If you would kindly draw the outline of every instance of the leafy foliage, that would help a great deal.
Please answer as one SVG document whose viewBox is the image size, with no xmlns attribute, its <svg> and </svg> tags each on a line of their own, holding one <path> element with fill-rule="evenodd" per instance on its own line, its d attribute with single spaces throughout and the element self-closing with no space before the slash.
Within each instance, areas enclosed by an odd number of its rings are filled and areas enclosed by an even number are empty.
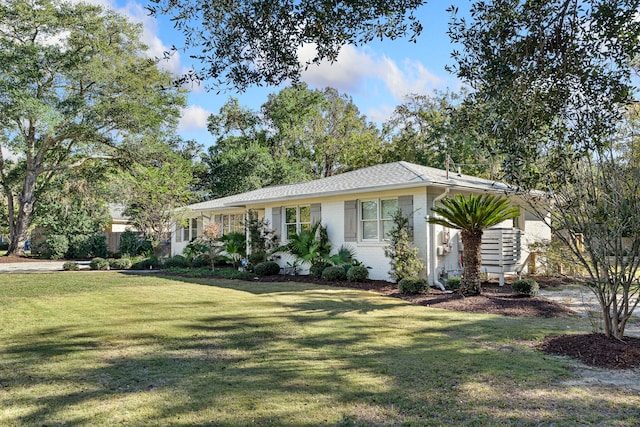
<svg viewBox="0 0 640 427">
<path fill-rule="evenodd" d="M 242 260 L 246 255 L 246 251 L 247 243 L 245 233 L 241 232 L 232 232 L 224 235 L 220 238 L 227 258 L 230 260 L 234 268 L 238 268 Z"/>
<path fill-rule="evenodd" d="M 318 279 L 322 278 L 322 274 L 325 269 L 332 266 L 333 264 L 323 259 L 320 259 L 313 261 L 309 270 L 309 274 L 313 277 Z"/>
<path fill-rule="evenodd" d="M 279 274 L 280 270 L 280 266 L 276 262 L 272 261 L 268 261 L 259 263 L 254 266 L 254 273 L 259 276 L 266 276 L 275 275 Z"/>
<path fill-rule="evenodd" d="M 640 53 L 640 23 L 635 17 L 640 4 L 639 0 L 607 1 L 592 0 L 582 1 L 569 0 L 543 2 L 477 1 L 471 6 L 470 18 L 456 16 L 457 8 L 449 8 L 454 15 L 449 31 L 452 41 L 460 45 L 462 50 L 452 53 L 456 64 L 450 69 L 475 89 L 468 99 L 484 112 L 480 121 L 495 144 L 494 149 L 505 156 L 503 167 L 507 181 L 526 188 L 557 188 L 572 180 L 570 164 L 596 147 L 602 146 L 613 132 L 623 113 L 620 107 L 633 102 L 634 90 L 629 62 Z"/>
<path fill-rule="evenodd" d="M 63 270 L 66 271 L 78 271 L 79 269 L 79 264 L 76 262 L 72 261 L 68 261 L 63 264 Z"/>
<path fill-rule="evenodd" d="M 67 237 L 63 235 L 57 234 L 49 234 L 45 241 L 46 250 L 45 254 L 51 259 L 61 259 L 65 257 L 65 255 L 69 248 L 69 241 Z"/>
<path fill-rule="evenodd" d="M 273 232 L 268 226 L 268 221 L 264 218 L 260 218 L 255 210 L 249 210 L 245 218 L 244 227 L 248 235 L 248 253 L 249 251 L 248 260 L 251 267 L 261 262 L 267 261 L 268 254 L 275 246 L 275 236 Z"/>
<path fill-rule="evenodd" d="M 466 198 L 462 194 L 457 194 L 453 197 L 448 197 L 443 199 L 440 206 L 433 207 L 432 211 L 441 217 L 431 216 L 427 219 L 429 223 L 442 225 L 451 228 L 460 229 L 462 241 L 464 246 L 463 259 L 464 269 L 460 291 L 465 295 L 479 295 L 481 291 L 480 269 L 481 265 L 481 245 L 483 230 L 498 224 L 504 221 L 518 216 L 520 212 L 518 208 L 511 206 L 508 199 L 488 194 L 478 196 L 471 194 Z"/>
<path fill-rule="evenodd" d="M 461 277 L 452 277 L 448 278 L 446 283 L 446 287 L 451 290 L 459 290 L 461 286 Z"/>
<path fill-rule="evenodd" d="M 214 87 L 231 85 L 241 91 L 254 84 L 277 85 L 287 80 L 297 80 L 304 66 L 324 60 L 335 61 L 342 46 L 349 44 L 363 44 L 374 39 L 395 39 L 409 34 L 413 41 L 423 29 L 411 13 L 422 4 L 424 0 L 388 0 L 337 2 L 304 0 L 295 2 L 280 0 L 273 0 L 257 2 L 245 0 L 231 3 L 222 2 L 153 0 L 147 7 L 152 15 L 164 14 L 169 16 L 176 27 L 184 36 L 186 49 L 195 50 L 193 57 L 201 62 L 201 67 L 182 79 L 211 79 Z M 308 60 L 299 50 L 301 45 L 313 48 Z"/>
<path fill-rule="evenodd" d="M 391 270 L 388 273 L 397 283 L 406 277 L 417 277 L 425 267 L 418 255 L 418 248 L 413 245 L 412 237 L 412 232 L 408 218 L 404 216 L 402 212 L 398 210 L 393 215 L 392 219 L 394 224 L 389 233 L 389 242 L 384 251 L 386 257 L 390 259 Z"/>
<path fill-rule="evenodd" d="M 347 279 L 347 275 L 344 268 L 340 266 L 332 266 L 324 269 L 322 273 L 322 279 L 333 282 L 338 281 L 343 281 Z"/>
<path fill-rule="evenodd" d="M 475 112 L 468 103 L 461 102 L 467 93 L 444 92 L 431 95 L 407 95 L 404 102 L 396 107 L 392 115 L 384 124 L 384 131 L 386 145 L 383 162 L 405 161 L 441 169 L 445 168 L 447 161 L 454 172 L 457 165 L 464 165 L 460 168 L 465 174 L 490 178 L 495 172 L 493 165 L 498 160 L 486 147 L 491 145 L 482 129 L 477 130 Z"/>
<path fill-rule="evenodd" d="M 405 277 L 398 282 L 398 287 L 400 292 L 404 294 L 417 294 L 427 292 L 429 291 L 429 287 L 425 279 L 416 277 Z"/>
<path fill-rule="evenodd" d="M 539 295 L 539 285 L 534 279 L 528 278 L 526 279 L 520 279 L 513 282 L 512 287 L 513 292 L 518 295 L 523 296 L 531 296 L 531 297 Z"/>
<path fill-rule="evenodd" d="M 131 268 L 132 267 L 132 263 L 131 259 L 127 257 L 122 257 L 124 258 L 114 259 L 109 259 L 109 265 L 111 269 L 118 270 L 127 270 Z"/>
<path fill-rule="evenodd" d="M 7 221 L 9 225 L 11 245 L 8 252 L 22 255 L 35 204 L 42 189 L 63 172 L 86 165 L 99 165 L 107 159 L 129 164 L 140 144 L 140 135 L 151 134 L 177 121 L 180 106 L 184 105 L 184 95 L 169 87 L 170 75 L 162 72 L 143 53 L 145 47 L 140 41 L 141 29 L 113 12 L 86 3 L 56 2 L 49 0 L 7 0 L 0 5 L 0 21 L 4 24 L 0 37 L 0 91 L 4 99 L 0 106 L 0 139 L 5 150 L 0 156 L 0 185 L 7 199 Z M 17 162 L 5 157 L 6 148 L 17 157 Z"/>
<path fill-rule="evenodd" d="M 365 266 L 361 265 L 353 265 L 347 272 L 347 280 L 351 282 L 363 282 L 367 280 L 369 275 L 369 271 Z"/>
<path fill-rule="evenodd" d="M 96 257 L 91 260 L 89 265 L 92 271 L 93 270 L 108 270 L 110 266 L 109 261 L 101 257 Z"/>
<path fill-rule="evenodd" d="M 331 248 L 326 228 L 319 223 L 315 223 L 307 230 L 303 229 L 298 233 L 293 233 L 286 244 L 278 248 L 278 251 L 287 252 L 294 256 L 302 262 L 307 263 L 313 263 L 315 260 L 327 258 L 330 252 Z"/>
</svg>

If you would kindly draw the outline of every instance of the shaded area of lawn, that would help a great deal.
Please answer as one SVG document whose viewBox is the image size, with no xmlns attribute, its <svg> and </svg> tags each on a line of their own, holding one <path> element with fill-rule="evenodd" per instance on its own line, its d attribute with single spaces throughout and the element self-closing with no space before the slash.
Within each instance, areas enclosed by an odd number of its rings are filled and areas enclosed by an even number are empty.
<svg viewBox="0 0 640 427">
<path fill-rule="evenodd" d="M 33 283 L 33 276 L 13 276 L 10 284 L 0 279 L 0 402 L 0 425 L 329 425 L 537 425 L 542 424 L 568 425 L 612 422 L 618 425 L 634 425 L 640 415 L 640 396 L 626 391 L 611 393 L 597 387 L 582 389 L 562 387 L 559 382 L 572 374 L 566 362 L 533 350 L 533 343 L 544 336 L 589 327 L 579 319 L 519 319 L 431 309 L 361 291 L 292 283 L 258 283 L 193 279 L 171 280 L 162 278 L 100 273 L 93 275 L 59 275 L 65 282 L 45 283 L 40 280 L 56 280 L 51 274 Z"/>
</svg>

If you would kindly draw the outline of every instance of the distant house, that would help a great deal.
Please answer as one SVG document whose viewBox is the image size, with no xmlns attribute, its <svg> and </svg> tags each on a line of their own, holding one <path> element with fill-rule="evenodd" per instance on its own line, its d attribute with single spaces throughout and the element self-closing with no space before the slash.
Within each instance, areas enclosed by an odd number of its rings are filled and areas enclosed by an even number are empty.
<svg viewBox="0 0 640 427">
<path fill-rule="evenodd" d="M 128 217 L 124 215 L 125 206 L 117 203 L 109 203 L 108 205 L 109 213 L 111 217 L 111 221 L 104 231 L 107 241 L 107 247 L 109 252 L 116 253 L 120 251 L 120 241 L 122 233 L 128 230 L 137 231 L 130 221 Z"/>
<path fill-rule="evenodd" d="M 266 219 L 281 241 L 286 241 L 289 235 L 312 223 L 321 222 L 326 228 L 335 251 L 344 243 L 355 249 L 358 259 L 370 268 L 370 277 L 374 279 L 389 280 L 389 260 L 384 256 L 385 237 L 392 226 L 391 215 L 398 209 L 408 216 L 413 229 L 414 244 L 419 250 L 419 254 L 427 267 L 423 273 L 432 285 L 437 285 L 448 276 L 458 275 L 462 272 L 461 257 L 462 246 L 457 231 L 426 223 L 425 217 L 432 215 L 431 208 L 443 198 L 459 193 L 487 193 L 508 194 L 509 187 L 501 183 L 400 161 L 366 168 L 309 182 L 269 187 L 186 206 L 188 221 L 172 231 L 172 254 L 180 254 L 187 244 L 202 233 L 203 224 L 213 221 L 222 224 L 224 232 L 243 230 L 242 222 L 248 210 L 253 210 Z M 543 222 L 522 209 L 522 215 L 514 221 L 509 220 L 487 234 L 486 246 L 483 239 L 483 251 L 487 259 L 483 261 L 483 269 L 493 273 L 502 273 L 521 269 L 528 255 L 528 243 L 550 238 L 550 232 Z M 283 267 L 290 260 L 285 256 L 279 261 Z"/>
</svg>

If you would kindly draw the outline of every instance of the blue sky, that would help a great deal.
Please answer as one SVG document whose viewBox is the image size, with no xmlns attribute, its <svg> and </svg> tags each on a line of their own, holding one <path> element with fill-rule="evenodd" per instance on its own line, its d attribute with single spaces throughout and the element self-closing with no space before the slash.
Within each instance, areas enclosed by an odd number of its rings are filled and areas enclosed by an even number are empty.
<svg viewBox="0 0 640 427">
<path fill-rule="evenodd" d="M 380 123 L 387 119 L 396 105 L 402 102 L 405 95 L 412 93 L 427 94 L 448 88 L 457 89 L 460 85 L 459 81 L 444 69 L 445 65 L 453 63 L 450 57 L 452 46 L 446 33 L 450 16 L 445 10 L 451 3 L 434 0 L 417 11 L 417 16 L 425 28 L 415 44 L 403 39 L 392 41 L 376 41 L 361 47 L 345 46 L 336 63 L 310 67 L 301 78 L 313 88 L 335 87 L 341 92 L 349 94 L 361 111 L 371 121 Z M 183 112 L 178 131 L 184 138 L 194 139 L 205 145 L 210 145 L 214 138 L 206 131 L 206 118 L 212 113 L 217 113 L 222 105 L 232 96 L 240 100 L 241 105 L 257 110 L 266 100 L 268 94 L 279 91 L 284 86 L 278 87 L 251 88 L 243 93 L 237 93 L 232 88 L 219 94 L 214 91 L 207 92 L 204 87 L 194 87 L 188 98 L 188 106 Z M 173 30 L 171 23 L 161 18 L 157 20 L 149 16 L 144 8 L 145 2 L 125 2 L 121 0 L 92 0 L 104 6 L 109 7 L 137 22 L 142 23 L 144 28 L 143 38 L 149 49 L 149 55 L 160 56 L 173 45 L 181 46 L 181 35 Z M 162 66 L 175 74 L 184 72 L 191 66 L 187 54 L 178 54 Z"/>
</svg>

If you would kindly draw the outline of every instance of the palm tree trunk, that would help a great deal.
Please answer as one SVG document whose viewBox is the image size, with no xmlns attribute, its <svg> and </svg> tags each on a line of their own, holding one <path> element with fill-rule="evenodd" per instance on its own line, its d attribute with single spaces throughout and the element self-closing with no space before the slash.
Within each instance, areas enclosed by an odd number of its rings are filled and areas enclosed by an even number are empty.
<svg viewBox="0 0 640 427">
<path fill-rule="evenodd" d="M 461 230 L 461 237 L 464 248 L 463 255 L 463 261 L 464 265 L 463 276 L 461 282 L 461 293 L 466 296 L 481 295 L 481 247 L 483 230 Z"/>
</svg>

